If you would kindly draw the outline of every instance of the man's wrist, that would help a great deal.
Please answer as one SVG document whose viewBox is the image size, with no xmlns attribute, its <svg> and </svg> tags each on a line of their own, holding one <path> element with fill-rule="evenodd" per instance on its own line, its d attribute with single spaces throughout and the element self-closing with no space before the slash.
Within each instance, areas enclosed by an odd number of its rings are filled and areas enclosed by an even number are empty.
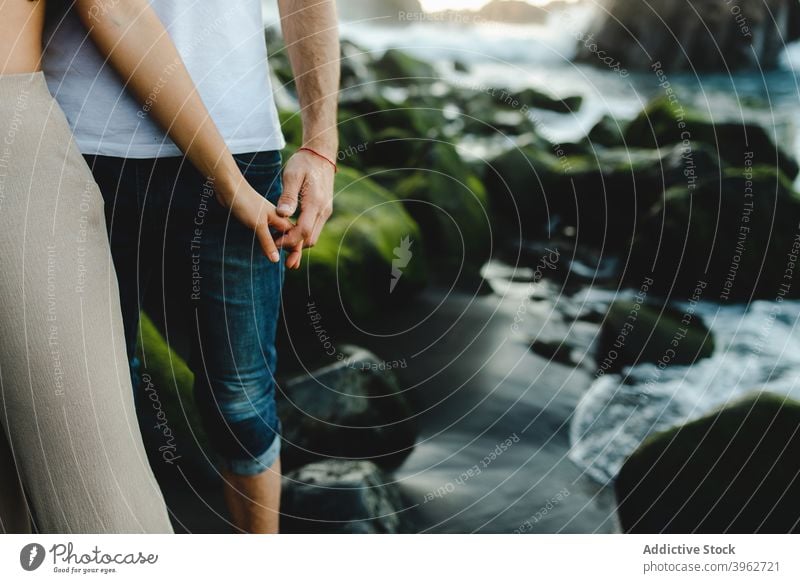
<svg viewBox="0 0 800 583">
<path fill-rule="evenodd" d="M 338 150 L 338 139 L 335 137 L 321 136 L 308 131 L 306 135 L 313 135 L 316 137 L 309 139 L 304 139 L 301 145 L 303 147 L 312 149 L 330 159 L 336 161 Z"/>
</svg>

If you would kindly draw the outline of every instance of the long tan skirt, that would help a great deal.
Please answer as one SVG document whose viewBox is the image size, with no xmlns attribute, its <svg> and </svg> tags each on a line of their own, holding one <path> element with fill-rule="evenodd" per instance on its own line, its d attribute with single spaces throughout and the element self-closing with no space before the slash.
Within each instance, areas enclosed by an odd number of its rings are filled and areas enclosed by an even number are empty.
<svg viewBox="0 0 800 583">
<path fill-rule="evenodd" d="M 49 533 L 141 533 L 171 532 L 166 507 L 147 460 L 135 415 L 118 296 L 118 287 L 107 240 L 102 197 L 72 138 L 66 119 L 51 96 L 41 73 L 0 76 L 0 427 L 0 532 L 24 532 L 30 530 L 32 518 L 38 531 Z"/>
</svg>

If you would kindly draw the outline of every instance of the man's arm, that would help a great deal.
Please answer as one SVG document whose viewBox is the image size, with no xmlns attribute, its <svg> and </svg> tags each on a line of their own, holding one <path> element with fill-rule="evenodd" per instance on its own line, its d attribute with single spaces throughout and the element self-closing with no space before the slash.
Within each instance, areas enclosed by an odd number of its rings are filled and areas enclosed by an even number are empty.
<svg viewBox="0 0 800 583">
<path fill-rule="evenodd" d="M 165 130 L 198 170 L 214 180 L 214 187 L 220 201 L 230 208 L 235 217 L 256 233 L 264 253 L 274 262 L 280 259 L 269 229 L 270 224 L 283 233 L 294 227 L 288 219 L 278 216 L 273 206 L 248 185 L 201 99 L 178 52 L 160 20 L 146 0 L 129 0 L 103 3 L 96 0 L 76 0 L 74 8 L 87 28 L 94 43 L 125 81 L 127 88 L 143 103 L 148 103 L 151 115 Z"/>
<path fill-rule="evenodd" d="M 295 78 L 295 82 L 300 103 L 303 128 L 303 146 L 311 149 L 332 161 L 336 160 L 338 144 L 337 108 L 340 74 L 338 24 L 334 0 L 278 0 L 284 39 Z M 301 210 L 296 229 L 276 242 L 295 248 L 293 255 L 299 264 L 299 250 L 304 246 L 309 247 L 315 244 L 322 228 L 332 212 L 333 184 L 334 169 L 332 164 L 309 152 L 301 150 L 291 157 L 284 172 L 284 192 L 278 204 L 278 212 L 283 216 L 290 216 L 297 210 L 299 195 Z"/>
</svg>

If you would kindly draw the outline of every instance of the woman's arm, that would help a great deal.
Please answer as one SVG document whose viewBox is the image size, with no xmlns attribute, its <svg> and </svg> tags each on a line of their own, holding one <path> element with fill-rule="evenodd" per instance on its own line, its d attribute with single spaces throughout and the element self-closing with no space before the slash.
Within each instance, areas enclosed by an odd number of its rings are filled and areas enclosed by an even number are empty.
<svg viewBox="0 0 800 583">
<path fill-rule="evenodd" d="M 146 0 L 75 0 L 74 8 L 88 30 L 93 41 L 125 81 L 128 89 L 143 103 L 150 105 L 150 114 L 169 134 L 172 139 L 199 171 L 213 180 L 218 199 L 227 206 L 238 220 L 255 231 L 265 255 L 273 261 L 279 261 L 279 254 L 269 230 L 269 225 L 284 233 L 294 228 L 290 221 L 277 215 L 275 207 L 251 188 L 242 175 L 199 95 L 178 52 L 160 20 Z M 299 266 L 299 253 L 293 252 L 287 259 L 287 267 Z"/>
</svg>

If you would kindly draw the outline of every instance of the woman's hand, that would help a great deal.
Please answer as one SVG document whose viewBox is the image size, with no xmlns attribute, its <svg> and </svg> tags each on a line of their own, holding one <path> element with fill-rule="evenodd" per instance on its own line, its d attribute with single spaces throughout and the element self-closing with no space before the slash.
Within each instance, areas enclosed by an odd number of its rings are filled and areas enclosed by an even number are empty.
<svg viewBox="0 0 800 583">
<path fill-rule="evenodd" d="M 246 227 L 254 231 L 265 256 L 272 262 L 278 262 L 280 258 L 278 247 L 270 231 L 270 226 L 284 235 L 296 227 L 289 219 L 277 215 L 276 207 L 262 196 L 250 186 L 240 173 L 234 183 L 228 186 L 222 185 L 216 189 L 217 193 L 217 200 L 230 211 L 235 218 Z M 290 261 L 287 257 L 287 266 Z"/>
</svg>

